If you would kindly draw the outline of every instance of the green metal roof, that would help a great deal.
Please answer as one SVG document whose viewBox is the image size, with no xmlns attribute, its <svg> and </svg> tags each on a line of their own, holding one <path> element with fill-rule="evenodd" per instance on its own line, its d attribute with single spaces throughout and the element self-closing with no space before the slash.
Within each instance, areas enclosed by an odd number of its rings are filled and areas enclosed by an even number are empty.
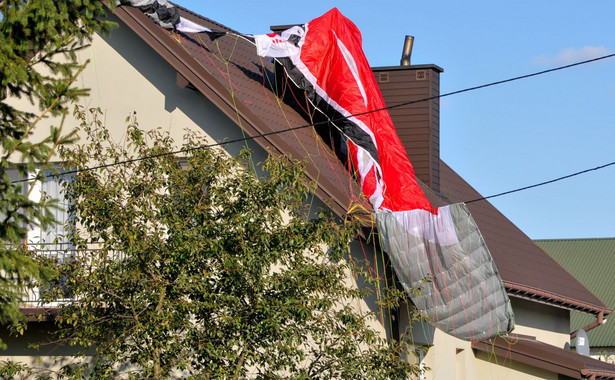
<svg viewBox="0 0 615 380">
<path fill-rule="evenodd" d="M 591 239 L 567 239 L 545 240 L 535 240 L 536 244 L 543 249 L 589 290 L 611 309 L 615 309 L 615 238 L 595 238 Z M 588 336 L 591 347 L 604 347 L 615 346 L 615 313 L 607 319 L 607 323 L 588 332 Z M 589 315 L 573 311 L 571 315 L 571 331 L 575 331 L 592 322 L 596 319 Z"/>
</svg>

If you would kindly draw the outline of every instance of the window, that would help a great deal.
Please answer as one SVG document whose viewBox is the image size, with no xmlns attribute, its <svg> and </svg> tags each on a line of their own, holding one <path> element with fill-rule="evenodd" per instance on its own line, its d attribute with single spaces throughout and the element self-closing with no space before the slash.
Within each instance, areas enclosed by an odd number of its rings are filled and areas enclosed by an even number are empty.
<svg viewBox="0 0 615 380">
<path fill-rule="evenodd" d="M 71 257 L 73 248 L 68 242 L 66 225 L 70 222 L 70 217 L 67 211 L 68 205 L 64 195 L 64 190 L 59 179 L 54 176 L 50 176 L 50 172 L 46 170 L 47 180 L 43 183 L 39 181 L 33 182 L 20 182 L 14 183 L 14 186 L 19 186 L 23 195 L 28 195 L 29 199 L 36 201 L 40 201 L 44 197 L 58 200 L 57 207 L 50 210 L 58 224 L 42 228 L 40 226 L 32 227 L 28 230 L 25 243 L 30 250 L 35 252 L 39 255 L 56 260 L 60 264 Z M 27 304 L 35 304 L 31 306 L 40 306 L 39 302 L 42 289 L 35 288 L 27 290 L 27 295 L 23 302 Z M 6 170 L 12 181 L 19 181 L 24 179 L 23 173 L 21 173 L 16 168 Z M 28 178 L 33 178 L 37 173 L 28 173 Z"/>
<path fill-rule="evenodd" d="M 67 211 L 68 205 L 64 195 L 64 191 L 58 178 L 56 177 L 48 177 L 47 181 L 43 183 L 39 183 L 40 189 L 38 196 L 45 196 L 53 199 L 57 199 L 59 208 L 51 210 L 58 224 L 39 231 L 38 240 L 39 244 L 44 244 L 44 250 L 49 251 L 60 251 L 73 248 L 67 242 L 67 231 L 66 227 L 69 220 L 69 216 Z M 38 238 L 33 236 L 34 239 Z"/>
</svg>

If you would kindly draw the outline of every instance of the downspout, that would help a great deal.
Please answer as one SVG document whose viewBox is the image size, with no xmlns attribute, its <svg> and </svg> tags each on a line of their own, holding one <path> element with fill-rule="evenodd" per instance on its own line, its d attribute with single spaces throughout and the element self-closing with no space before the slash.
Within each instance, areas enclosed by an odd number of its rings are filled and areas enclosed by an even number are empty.
<svg viewBox="0 0 615 380">
<path fill-rule="evenodd" d="M 603 324 L 607 322 L 607 320 L 604 316 L 604 311 L 601 311 L 597 316 L 597 320 L 593 322 L 584 327 L 583 326 L 583 330 L 587 332 L 588 331 Z M 578 330 L 570 334 L 570 339 L 572 339 L 576 338 Z"/>
<path fill-rule="evenodd" d="M 596 374 L 594 371 L 586 369 L 582 369 L 584 370 L 581 370 L 581 374 L 585 379 L 592 380 L 596 380 Z"/>
</svg>

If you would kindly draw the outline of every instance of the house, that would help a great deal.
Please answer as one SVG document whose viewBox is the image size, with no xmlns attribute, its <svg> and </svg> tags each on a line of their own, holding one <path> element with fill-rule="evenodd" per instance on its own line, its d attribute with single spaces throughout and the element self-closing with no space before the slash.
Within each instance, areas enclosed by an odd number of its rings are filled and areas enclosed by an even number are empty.
<svg viewBox="0 0 615 380">
<path fill-rule="evenodd" d="M 352 205 L 368 205 L 360 196 L 359 189 L 336 154 L 337 140 L 335 135 L 308 126 L 321 116 L 306 106 L 302 93 L 285 80 L 273 63 L 258 57 L 252 43 L 235 34 L 212 41 L 205 35 L 188 36 L 171 33 L 159 27 L 135 8 L 120 7 L 108 16 L 120 25 L 109 37 L 96 36 L 91 47 L 78 54 L 92 62 L 80 77 L 81 85 L 91 88 L 91 96 L 83 102 L 86 107 L 100 107 L 115 138 L 122 137 L 125 117 L 136 112 L 141 126 L 166 128 L 179 140 L 185 127 L 198 132 L 215 141 L 226 139 L 233 141 L 249 135 L 253 140 L 226 144 L 225 149 L 233 155 L 246 143 L 254 148 L 257 155 L 264 157 L 265 149 L 288 154 L 307 163 L 307 176 L 317 184 L 316 196 L 337 215 L 343 216 Z M 468 205 L 486 241 L 512 302 L 517 326 L 512 334 L 484 342 L 467 342 L 452 337 L 425 324 L 414 327 L 414 342 L 422 351 L 417 360 L 431 369 L 421 376 L 425 379 L 506 379 L 615 378 L 615 366 L 565 350 L 570 340 L 570 311 L 580 312 L 599 322 L 613 312 L 486 200 L 480 200 Z M 373 68 L 387 104 L 426 99 L 406 107 L 396 108 L 391 114 L 426 195 L 435 206 L 478 199 L 482 196 L 439 157 L 439 84 L 442 68 L 432 64 Z M 6 338 L 9 348 L 2 358 L 50 365 L 65 359 L 66 349 L 53 347 L 47 351 L 31 352 L 25 344 L 51 328 L 48 322 L 32 322 L 26 337 Z M 406 313 L 401 310 L 390 319 L 396 321 L 381 326 L 382 333 L 394 335 L 407 325 Z M 182 16 L 214 30 L 231 30 L 225 26 L 181 8 Z M 376 263 L 383 258 L 376 249 L 357 243 L 352 249 Z M 33 316 L 54 310 L 43 310 L 33 298 L 23 306 Z M 373 300 L 367 299 L 361 307 L 375 308 Z"/>
<path fill-rule="evenodd" d="M 615 307 L 615 295 L 612 284 L 613 261 L 615 254 L 615 238 L 588 238 L 584 239 L 561 239 L 535 240 L 535 243 L 552 257 L 588 289 L 597 296 L 610 308 Z M 591 356 L 615 364 L 615 324 L 608 323 L 598 328 L 587 332 Z M 573 332 L 589 324 L 591 320 L 583 313 L 571 312 L 570 328 Z M 576 347 L 576 340 L 571 344 Z"/>
</svg>

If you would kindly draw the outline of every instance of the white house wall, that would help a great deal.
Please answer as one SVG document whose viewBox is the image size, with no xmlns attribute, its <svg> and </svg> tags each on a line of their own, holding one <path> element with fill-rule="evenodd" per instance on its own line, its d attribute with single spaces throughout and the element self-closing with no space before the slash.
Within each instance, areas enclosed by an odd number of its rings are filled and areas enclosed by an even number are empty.
<svg viewBox="0 0 615 380">
<path fill-rule="evenodd" d="M 133 32 L 114 16 L 109 17 L 119 25 L 107 36 L 95 35 L 91 46 L 78 52 L 79 61 L 89 63 L 78 79 L 77 86 L 90 89 L 90 96 L 81 100 L 79 104 L 86 108 L 100 108 L 104 115 L 104 122 L 114 140 L 121 141 L 125 136 L 127 117 L 135 115 L 140 128 L 148 130 L 158 128 L 164 131 L 168 131 L 176 142 L 180 144 L 186 129 L 196 131 L 213 143 L 226 139 L 232 140 L 244 137 L 239 127 L 203 95 L 188 88 L 181 88 L 176 85 L 176 71 Z M 33 138 L 34 142 L 40 139 L 48 132 L 48 122 L 38 127 Z M 230 153 L 237 153 L 243 145 L 242 143 L 224 146 Z M 264 151 L 254 143 L 250 141 L 249 146 L 259 155 L 263 157 Z M 77 126 L 77 121 L 71 118 L 64 130 Z"/>
<path fill-rule="evenodd" d="M 422 347 L 426 351 L 423 360 L 424 365 L 431 369 L 424 374 L 421 380 L 478 379 L 521 379 L 558 379 L 557 374 L 527 365 L 487 354 L 471 348 L 471 343 L 461 340 L 431 327 L 427 322 L 413 325 L 413 336 L 415 344 Z M 532 336 L 540 341 L 562 349 L 569 340 L 569 311 L 544 304 L 522 299 L 512 298 L 511 300 L 515 316 L 516 327 L 513 333 Z M 402 323 L 407 323 L 406 313 L 401 313 Z"/>
<path fill-rule="evenodd" d="M 513 332 L 519 334 L 536 337 L 537 340 L 560 348 L 564 348 L 566 344 L 570 342 L 570 311 L 540 303 L 518 298 L 511 297 L 511 301 L 515 315 L 515 320 L 516 326 Z"/>
</svg>

